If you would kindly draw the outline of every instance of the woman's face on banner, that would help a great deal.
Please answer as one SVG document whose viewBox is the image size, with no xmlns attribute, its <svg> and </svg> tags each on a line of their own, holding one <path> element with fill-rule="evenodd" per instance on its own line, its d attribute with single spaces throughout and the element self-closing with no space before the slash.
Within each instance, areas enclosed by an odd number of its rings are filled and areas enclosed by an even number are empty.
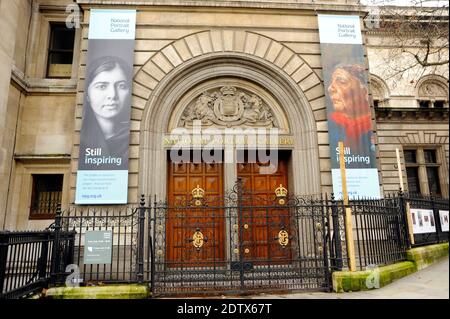
<svg viewBox="0 0 450 319">
<path fill-rule="evenodd" d="M 358 79 L 345 70 L 338 67 L 334 72 L 332 76 L 331 83 L 328 89 L 335 111 L 344 113 L 356 116 L 365 111 L 368 110 L 367 92 Z"/>
<path fill-rule="evenodd" d="M 115 68 L 109 71 L 104 71 L 98 74 L 92 81 L 88 89 L 88 95 L 91 106 L 96 116 L 106 119 L 111 119 L 120 114 L 126 106 L 126 102 L 129 96 L 130 91 L 130 87 L 125 74 L 117 64 Z"/>
</svg>

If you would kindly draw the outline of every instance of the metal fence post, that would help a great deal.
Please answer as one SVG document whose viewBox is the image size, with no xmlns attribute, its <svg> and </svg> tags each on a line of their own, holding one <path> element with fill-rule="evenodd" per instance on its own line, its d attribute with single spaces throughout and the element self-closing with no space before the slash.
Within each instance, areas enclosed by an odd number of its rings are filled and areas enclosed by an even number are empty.
<svg viewBox="0 0 450 319">
<path fill-rule="evenodd" d="M 404 232 L 403 233 L 405 234 L 404 239 L 405 240 L 407 249 L 411 249 L 410 230 L 408 216 L 408 210 L 406 209 L 404 193 L 400 188 L 398 195 L 399 203 L 399 207 L 404 227 L 403 228 Z"/>
<path fill-rule="evenodd" d="M 47 231 L 46 237 L 42 244 L 41 249 L 40 256 L 38 262 L 39 279 L 41 279 L 46 278 L 47 272 L 47 263 L 48 251 L 49 243 L 51 239 L 51 232 Z"/>
<path fill-rule="evenodd" d="M 335 262 L 336 270 L 342 270 L 343 266 L 342 253 L 342 249 L 340 235 L 339 217 L 338 210 L 337 201 L 336 203 L 334 195 L 332 192 L 331 197 L 331 207 L 332 211 L 333 229 L 333 235 L 335 243 L 334 247 L 335 251 Z"/>
<path fill-rule="evenodd" d="M 436 231 L 437 243 L 440 243 L 440 230 L 441 232 L 440 226 L 440 222 L 439 211 L 436 211 L 436 198 L 432 193 L 430 197 L 431 201 L 432 207 L 435 224 Z M 439 223 L 439 228 L 438 226 Z"/>
<path fill-rule="evenodd" d="M 137 270 L 138 268 L 137 277 L 138 283 L 142 284 L 143 283 L 144 273 L 144 241 L 145 235 L 144 237 L 145 227 L 145 197 L 142 193 L 140 200 L 139 215 L 139 232 L 138 255 L 138 265 Z"/>
<path fill-rule="evenodd" d="M 239 235 L 239 254 L 240 276 L 240 288 L 243 289 L 245 284 L 244 277 L 244 243 L 243 236 L 244 238 L 243 217 L 243 185 L 242 178 L 238 177 L 236 184 L 237 188 L 237 193 L 238 215 Z"/>
<path fill-rule="evenodd" d="M 330 225 L 330 221 L 328 213 L 327 200 L 327 195 L 324 200 L 322 193 L 320 199 L 320 211 L 322 214 L 323 236 L 322 234 L 323 244 L 323 254 L 325 270 L 326 277 L 326 281 L 329 286 L 331 292 L 332 286 L 332 279 L 330 269 L 329 256 L 328 252 L 329 246 L 328 248 L 329 235 Z M 332 251 L 332 248 L 329 250 Z"/>
<path fill-rule="evenodd" d="M 157 215 L 157 202 L 156 195 L 154 195 L 153 210 L 153 217 L 149 216 L 152 220 L 150 224 L 151 230 L 149 228 L 149 231 L 151 235 L 149 244 L 151 245 L 150 249 L 151 253 L 151 275 L 150 273 L 151 279 L 151 293 L 153 298 L 155 291 L 155 249 L 156 251 L 155 244 L 155 239 L 156 235 L 155 231 L 156 225 L 155 227 Z"/>
<path fill-rule="evenodd" d="M 55 233 L 52 252 L 51 271 L 51 283 L 57 283 L 59 278 L 61 261 L 60 260 L 60 242 L 61 220 L 61 205 L 59 202 L 57 205 L 57 209 L 55 219 L 54 235 Z"/>
<path fill-rule="evenodd" d="M 0 232 L 0 296 L 3 292 L 3 290 L 6 277 L 6 270 L 7 259 L 8 249 L 9 231 L 4 231 Z"/>
</svg>

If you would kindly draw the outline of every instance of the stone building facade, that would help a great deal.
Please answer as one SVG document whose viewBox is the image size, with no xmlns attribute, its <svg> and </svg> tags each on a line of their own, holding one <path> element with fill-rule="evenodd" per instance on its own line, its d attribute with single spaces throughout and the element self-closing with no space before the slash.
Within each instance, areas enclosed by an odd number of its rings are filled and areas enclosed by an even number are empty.
<svg viewBox="0 0 450 319">
<path fill-rule="evenodd" d="M 332 191 L 328 132 L 317 14 L 351 14 L 365 17 L 368 10 L 350 0 L 216 1 L 154 1 L 146 0 L 126 1 L 76 0 L 81 9 L 81 25 L 74 30 L 73 59 L 63 78 L 49 76 L 49 49 L 51 45 L 52 26 L 67 21 L 69 0 L 0 0 L 0 28 L 3 32 L 0 53 L 0 229 L 42 229 L 52 222 L 51 216 L 31 216 L 36 175 L 62 174 L 60 199 L 63 209 L 74 203 L 84 89 L 90 8 L 131 8 L 137 10 L 137 22 L 132 100 L 128 203 L 137 203 L 140 194 L 155 194 L 163 198 L 168 193 L 167 146 L 162 143 L 164 135 L 177 125 L 190 125 L 185 112 L 205 91 L 220 94 L 242 94 L 260 99 L 266 108 L 266 117 L 256 120 L 256 126 L 265 127 L 276 125 L 286 138 L 280 147 L 288 153 L 289 190 L 296 194 L 317 194 Z M 368 30 L 361 21 L 370 78 L 374 125 L 377 138 L 378 164 L 381 192 L 391 192 L 400 189 L 395 150 L 400 149 L 403 177 L 408 191 L 408 180 L 419 185 L 418 191 L 428 195 L 437 185 L 441 195 L 448 196 L 449 133 L 448 128 L 448 65 L 423 73 L 419 80 L 387 78 L 384 60 L 389 34 L 386 30 Z M 237 177 L 236 165 L 224 164 L 222 184 L 225 189 L 232 186 Z M 245 122 L 237 118 L 231 126 L 245 126 Z M 421 101 L 431 101 L 429 107 L 420 107 Z M 405 150 L 409 156 L 405 166 Z M 416 163 L 410 162 L 412 153 Z"/>
</svg>

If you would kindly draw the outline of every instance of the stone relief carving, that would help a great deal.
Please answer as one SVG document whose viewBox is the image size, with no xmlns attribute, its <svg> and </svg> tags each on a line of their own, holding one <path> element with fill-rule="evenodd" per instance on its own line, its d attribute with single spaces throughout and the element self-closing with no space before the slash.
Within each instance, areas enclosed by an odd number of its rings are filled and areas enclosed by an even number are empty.
<svg viewBox="0 0 450 319">
<path fill-rule="evenodd" d="M 203 126 L 219 126 L 230 127 L 239 125 L 261 127 L 277 127 L 276 121 L 270 108 L 259 96 L 236 88 L 232 86 L 224 86 L 212 92 L 205 91 L 185 109 L 178 124 L 179 127 L 191 127 L 194 120 L 200 120 Z"/>
<path fill-rule="evenodd" d="M 372 81 L 372 94 L 374 98 L 379 99 L 383 99 L 384 97 L 383 90 L 381 86 L 378 82 Z"/>
<path fill-rule="evenodd" d="M 421 85 L 419 89 L 419 96 L 424 97 L 444 97 L 448 95 L 448 94 L 445 88 L 444 88 L 440 85 L 439 84 L 432 81 L 427 81 Z"/>
</svg>

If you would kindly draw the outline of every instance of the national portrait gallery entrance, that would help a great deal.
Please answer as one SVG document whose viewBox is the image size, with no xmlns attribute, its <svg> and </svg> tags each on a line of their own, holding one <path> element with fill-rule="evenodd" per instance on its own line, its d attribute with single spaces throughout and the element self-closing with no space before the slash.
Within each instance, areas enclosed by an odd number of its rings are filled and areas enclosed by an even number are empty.
<svg viewBox="0 0 450 319">
<path fill-rule="evenodd" d="M 330 286 L 330 231 L 331 201 L 320 196 L 303 195 L 297 192 L 302 184 L 299 179 L 309 167 L 298 160 L 308 152 L 296 150 L 298 143 L 285 110 L 280 103 L 267 88 L 239 78 L 225 77 L 204 82 L 185 93 L 169 114 L 165 133 L 159 135 L 161 142 L 160 149 L 148 155 L 159 157 L 165 165 L 152 166 L 158 172 L 148 184 L 158 190 L 151 205 L 151 220 L 149 224 L 149 237 L 153 253 L 154 293 L 187 293 L 216 290 L 223 291 L 262 290 L 266 289 L 295 290 L 307 289 L 328 290 Z M 307 188 L 303 194 L 312 193 Z"/>
<path fill-rule="evenodd" d="M 227 223 L 225 212 L 227 204 L 231 204 L 230 191 L 224 192 L 223 178 L 224 168 L 223 163 L 208 163 L 204 162 L 196 163 L 178 163 L 170 162 L 168 176 L 168 207 L 174 207 L 175 214 L 169 217 L 167 224 L 167 262 L 175 264 L 181 261 L 207 265 L 211 265 L 224 259 L 230 243 L 226 235 Z M 287 211 L 280 209 L 266 209 L 260 204 L 272 202 L 277 196 L 283 198 L 287 196 L 288 162 L 289 152 L 280 152 L 281 157 L 276 171 L 270 174 L 260 172 L 260 168 L 269 166 L 259 161 L 248 162 L 248 154 L 241 153 L 246 157 L 244 161 L 237 164 L 238 183 L 234 186 L 241 188 L 242 194 L 234 194 L 242 196 L 242 209 L 237 216 L 235 227 L 241 223 L 245 230 L 241 238 L 244 249 L 244 258 L 262 264 L 270 258 L 284 260 L 290 255 L 287 249 L 273 249 L 278 247 L 269 242 L 267 238 L 276 238 L 281 230 L 288 233 L 290 222 L 287 216 Z M 189 248 L 192 243 L 184 239 L 192 237 L 195 232 L 200 236 L 199 240 L 203 238 L 210 243 L 203 250 L 192 254 Z M 177 208 L 185 211 L 184 214 L 176 214 Z M 236 247 L 235 254 L 240 250 Z"/>
<path fill-rule="evenodd" d="M 221 162 L 181 162 L 168 161 L 167 174 L 168 195 L 166 201 L 155 201 L 151 208 L 154 215 L 150 218 L 149 236 L 153 253 L 153 287 L 155 293 L 189 293 L 206 291 L 289 290 L 328 290 L 330 286 L 330 260 L 337 261 L 330 257 L 330 229 L 329 218 L 332 213 L 331 201 L 318 197 L 295 196 L 289 193 L 289 171 L 291 151 L 279 151 L 276 171 L 266 171 L 269 165 L 260 161 L 257 155 L 254 162 L 250 159 L 252 151 L 236 151 L 238 162 L 232 165 Z M 234 167 L 238 178 L 231 189 L 226 189 L 224 183 L 225 170 Z M 195 150 L 188 153 L 193 157 Z"/>
<path fill-rule="evenodd" d="M 88 231 L 112 230 L 111 264 L 98 271 L 91 265 L 85 263 L 82 245 L 75 248 L 74 263 L 81 266 L 81 273 L 85 281 L 134 282 L 149 282 L 153 293 L 158 294 L 299 290 L 329 290 L 331 286 L 331 270 L 344 260 L 341 231 L 334 232 L 343 216 L 337 201 L 322 196 L 319 145 L 315 115 L 306 95 L 287 73 L 277 72 L 275 66 L 256 57 L 234 52 L 216 52 L 195 58 L 164 77 L 145 100 L 140 98 L 141 110 L 137 112 L 135 94 L 133 98 L 128 180 L 128 200 L 125 213 L 118 208 L 78 206 L 61 217 L 62 230 L 79 229 L 80 244 Z M 95 168 L 84 175 L 76 174 L 87 182 L 104 174 L 108 179 L 111 171 Z M 142 89 L 149 81 L 142 70 L 134 76 L 134 87 Z M 134 195 L 143 194 L 137 207 L 131 203 L 134 188 Z M 81 182 L 75 191 L 81 195 L 86 194 Z M 91 203 L 98 201 L 97 197 L 87 199 Z"/>
<path fill-rule="evenodd" d="M 131 281 L 134 274 L 140 280 L 151 282 L 152 293 L 159 294 L 262 290 L 330 290 L 332 268 L 343 259 L 340 231 L 330 231 L 338 228 L 339 218 L 330 219 L 343 211 L 333 199 L 321 196 L 324 184 L 331 186 L 329 168 L 323 166 L 324 148 L 319 152 L 320 143 L 327 147 L 323 134 L 318 135 L 318 127 L 322 130 L 326 120 L 322 85 L 314 70 L 289 49 L 266 37 L 242 31 L 203 31 L 195 35 L 204 53 L 180 60 L 177 52 L 185 52 L 186 39 L 178 39 L 152 57 L 132 74 L 132 93 L 127 85 L 120 86 L 124 102 L 131 102 L 129 129 L 130 133 L 129 153 L 108 154 L 109 157 L 123 159 L 120 164 L 102 162 L 102 170 L 91 157 L 106 156 L 88 143 L 85 151 L 81 142 L 75 204 L 128 204 L 141 193 L 147 198 L 136 209 L 129 212 L 130 226 L 122 230 L 133 238 L 112 238 L 125 251 L 118 253 L 112 252 L 112 260 L 125 258 L 130 260 L 130 274 L 119 267 L 126 276 L 119 279 Z M 110 193 L 91 193 L 91 181 L 98 182 L 99 178 L 116 179 Z M 109 72 L 126 79 L 131 72 L 115 60 L 111 60 Z M 238 46 L 231 50 L 229 39 L 253 39 L 256 47 Z M 259 44 L 277 51 L 280 58 L 259 51 Z M 85 140 L 89 141 L 90 133 L 85 133 Z M 102 202 L 108 196 L 112 199 L 108 202 Z M 115 104 L 111 103 L 106 106 L 112 109 Z M 127 134 L 118 134 L 117 140 Z"/>
<path fill-rule="evenodd" d="M 424 215 L 412 214 L 408 225 L 408 209 L 420 209 L 402 191 L 448 195 L 448 129 L 442 122 L 448 121 L 448 82 L 440 70 L 411 81 L 405 77 L 397 87 L 385 78 L 385 65 L 377 67 L 388 47 L 377 44 L 382 33 L 363 30 L 366 8 L 343 0 L 316 5 L 302 1 L 166 1 L 144 1 L 60 0 L 18 1 L 18 6 L 0 2 L 19 27 L 6 42 L 5 53 L 8 60 L 2 94 L 7 131 L 0 131 L 0 213 L 3 230 L 45 230 L 41 235 L 27 232 L 37 243 L 17 243 L 15 231 L 4 235 L 11 243 L 1 248 L 34 247 L 32 257 L 23 259 L 19 250 L 11 250 L 7 258 L 0 258 L 0 287 L 2 278 L 18 282 L 2 286 L 14 294 L 23 280 L 27 289 L 37 283 L 59 285 L 72 278 L 71 284 L 136 283 L 150 286 L 152 296 L 176 294 L 312 290 L 330 291 L 332 271 L 363 270 L 404 260 L 415 231 L 428 241 L 432 233 L 435 243 L 449 237 L 436 224 L 448 225 L 448 204 L 426 199 L 426 208 L 434 207 L 427 228 Z M 71 277 L 67 266 L 73 266 L 80 278 Z M 436 233 L 425 232 L 435 222 Z M 402 192 L 391 197 L 400 184 Z"/>
</svg>

